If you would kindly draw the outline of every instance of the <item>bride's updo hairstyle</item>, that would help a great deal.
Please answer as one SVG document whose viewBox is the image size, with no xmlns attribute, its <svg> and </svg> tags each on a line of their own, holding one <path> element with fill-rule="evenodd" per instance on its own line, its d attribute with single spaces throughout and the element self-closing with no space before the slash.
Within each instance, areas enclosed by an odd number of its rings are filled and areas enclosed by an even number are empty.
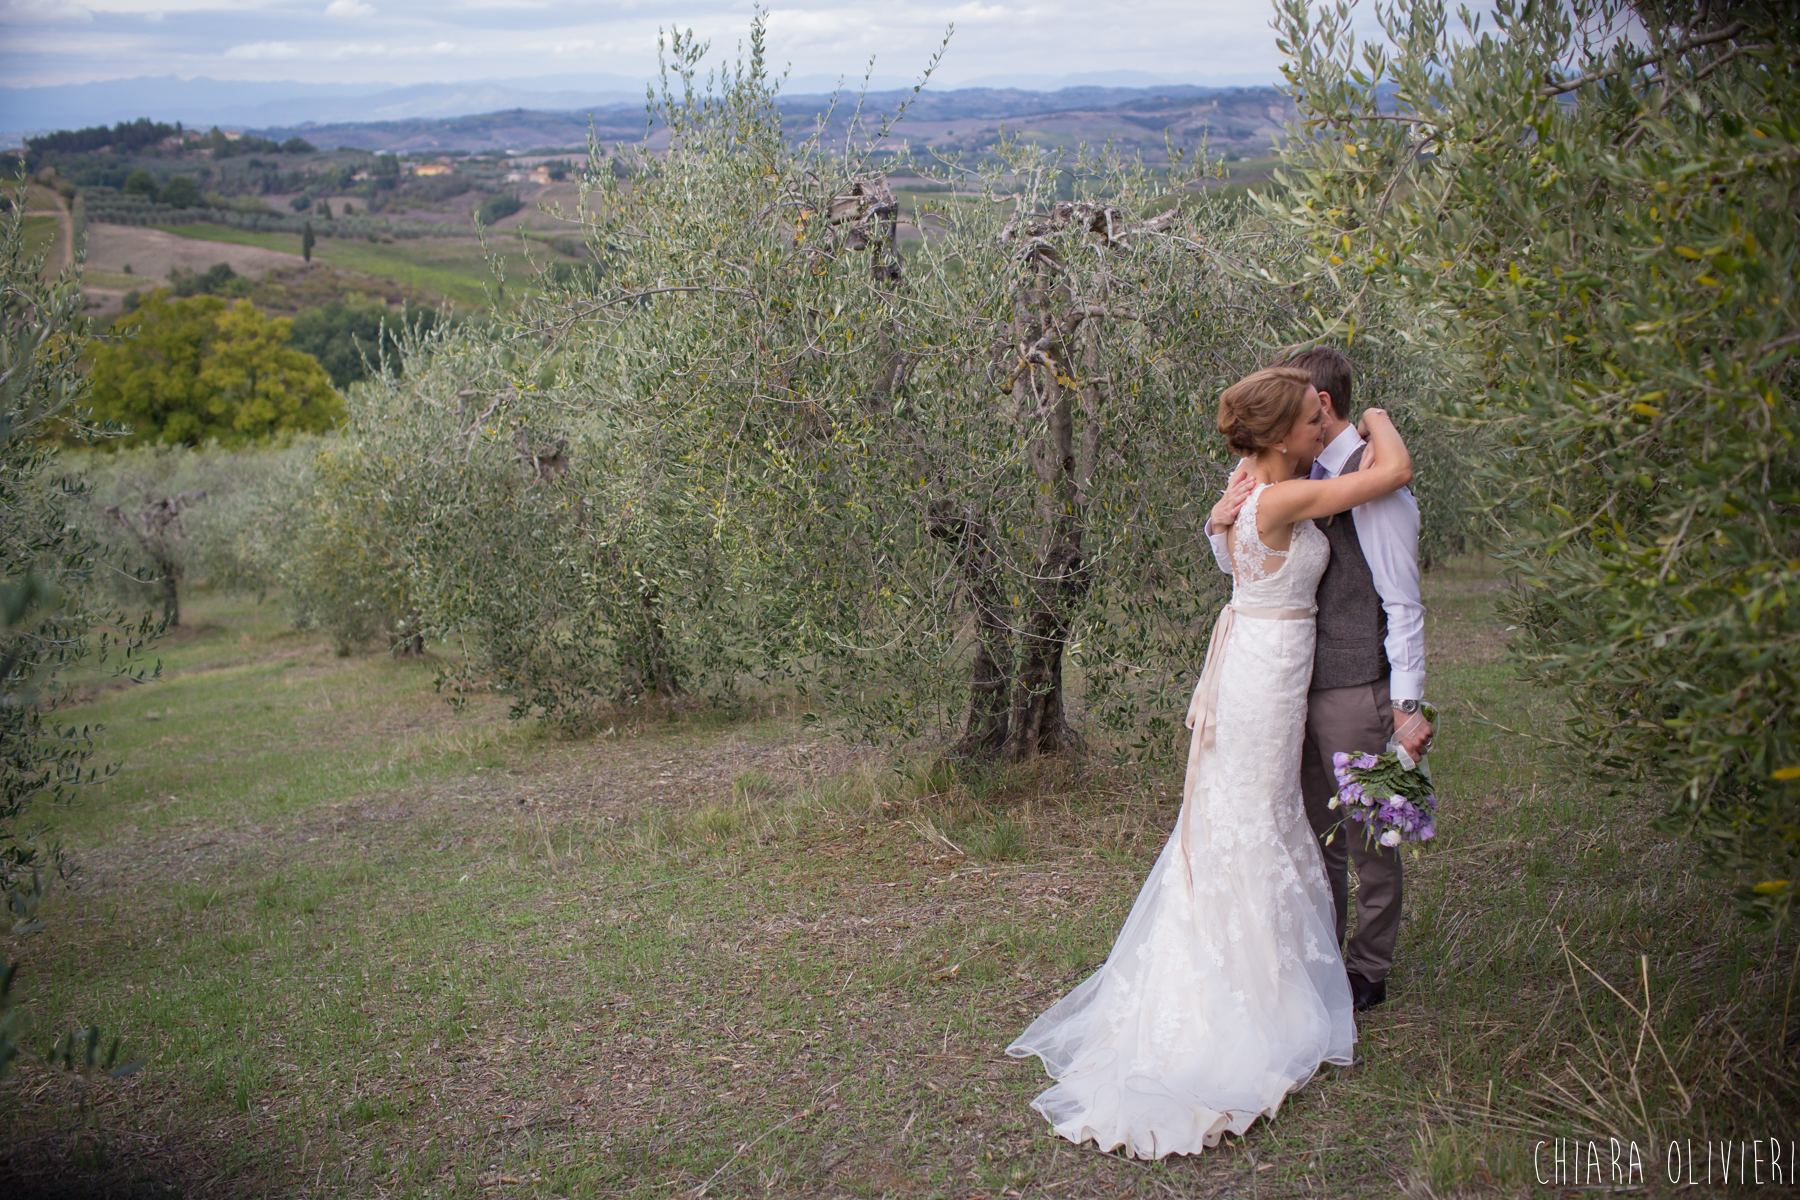
<svg viewBox="0 0 1800 1200">
<path fill-rule="evenodd" d="M 1276 366 L 1259 370 L 1226 389 L 1220 396 L 1216 424 L 1232 450 L 1243 456 L 1251 457 L 1283 441 L 1301 415 L 1311 379 L 1307 371 L 1291 367 Z"/>
</svg>

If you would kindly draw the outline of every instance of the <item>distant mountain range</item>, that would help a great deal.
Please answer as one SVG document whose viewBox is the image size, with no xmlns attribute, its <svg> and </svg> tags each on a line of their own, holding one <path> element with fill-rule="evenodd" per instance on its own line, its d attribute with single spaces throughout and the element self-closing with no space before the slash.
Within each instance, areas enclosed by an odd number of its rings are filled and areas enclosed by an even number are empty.
<svg viewBox="0 0 1800 1200">
<path fill-rule="evenodd" d="M 354 123 L 442 120 L 521 109 L 547 113 L 638 108 L 643 102 L 646 80 L 621 74 L 587 73 L 397 86 L 388 83 L 312 84 L 288 81 L 231 81 L 163 76 L 44 87 L 0 87 L 0 140 L 15 145 L 21 134 L 108 124 L 145 117 L 203 127 L 263 129 Z M 934 84 L 927 96 L 944 96 L 963 92 L 1058 93 L 1073 89 L 1121 90 L 1181 86 L 1245 86 L 1273 82 L 1257 77 L 1197 81 L 1158 76 L 1142 71 L 1112 71 L 1063 76 L 995 76 L 967 81 L 951 91 Z M 838 87 L 838 77 L 815 75 L 789 79 L 782 90 L 795 97 L 828 93 Z M 915 80 L 879 75 L 868 82 L 872 92 L 909 91 Z M 843 86 L 853 92 L 863 86 L 861 77 L 843 79 Z"/>
<path fill-rule="evenodd" d="M 1139 153 L 1149 162 L 1166 162 L 1170 143 L 1190 154 L 1208 142 L 1215 153 L 1231 150 L 1245 157 L 1261 156 L 1281 136 L 1293 110 L 1288 98 L 1271 87 L 1218 89 L 1176 85 L 1158 88 L 1078 87 L 1047 93 L 1017 89 L 967 88 L 912 96 L 910 89 L 866 93 L 864 100 L 865 134 L 872 123 L 867 114 L 894 113 L 904 101 L 912 101 L 885 145 L 946 154 L 984 151 L 1004 134 L 1067 148 L 1110 143 L 1121 153 Z M 279 141 L 297 135 L 324 149 L 343 147 L 397 153 L 510 150 L 515 152 L 584 146 L 590 131 L 606 146 L 639 143 L 650 132 L 641 100 L 558 112 L 521 108 L 469 116 L 307 124 L 261 128 L 252 131 Z M 785 127 L 796 141 L 809 137 L 829 110 L 824 139 L 834 145 L 849 136 L 848 119 L 855 105 L 830 106 L 828 95 L 784 94 L 778 103 Z"/>
<path fill-rule="evenodd" d="M 442 118 L 521 107 L 552 110 L 642 102 L 644 82 L 619 75 L 590 74 L 416 85 L 225 81 L 204 78 L 150 77 L 61 86 L 0 89 L 0 129 L 15 132 L 72 129 L 145 117 L 203 127 L 257 128 L 325 122 Z"/>
</svg>

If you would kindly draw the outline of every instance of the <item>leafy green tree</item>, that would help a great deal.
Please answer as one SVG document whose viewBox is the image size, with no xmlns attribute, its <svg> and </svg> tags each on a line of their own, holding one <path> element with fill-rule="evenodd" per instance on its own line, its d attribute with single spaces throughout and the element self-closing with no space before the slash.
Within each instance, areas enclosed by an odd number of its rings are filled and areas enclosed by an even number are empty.
<svg viewBox="0 0 1800 1200">
<path fill-rule="evenodd" d="M 490 224 L 518 212 L 523 207 L 523 203 L 517 196 L 507 193 L 502 193 L 489 198 L 478 206 L 478 217 L 483 224 Z"/>
<path fill-rule="evenodd" d="M 134 539 L 160 582 L 164 627 L 174 628 L 180 625 L 179 586 L 184 576 L 184 565 L 178 551 L 183 535 L 182 514 L 207 498 L 204 489 L 192 492 L 150 499 L 140 507 L 124 508 L 118 505 L 109 506 L 104 510 L 107 516 Z"/>
<path fill-rule="evenodd" d="M 171 291 L 178 297 L 187 297 L 197 295 L 215 295 L 229 297 L 241 297 L 248 289 L 251 281 L 237 275 L 228 263 L 217 263 L 203 272 L 188 272 L 177 268 L 171 271 Z"/>
<path fill-rule="evenodd" d="M 316 241 L 316 236 L 311 222 L 307 221 L 303 227 L 301 243 L 303 258 L 305 262 L 310 262 Z"/>
<path fill-rule="evenodd" d="M 132 171 L 126 180 L 122 190 L 127 194 L 144 196 L 153 201 L 159 198 L 160 192 L 154 177 L 148 170 L 140 168 Z"/>
<path fill-rule="evenodd" d="M 25 139 L 25 166 L 34 172 L 48 159 L 63 155 L 75 155 L 96 152 L 108 148 L 118 154 L 133 154 L 181 131 L 180 122 L 170 126 L 141 118 L 131 122 L 121 122 L 110 128 L 102 125 L 74 131 L 59 131 Z"/>
<path fill-rule="evenodd" d="M 133 443 L 195 444 L 212 439 L 231 446 L 281 433 L 324 431 L 341 421 L 343 404 L 316 360 L 288 346 L 290 320 L 268 318 L 246 300 L 231 304 L 219 297 L 203 295 L 179 299 L 160 289 L 144 297 L 138 308 L 114 327 L 121 338 L 93 352 L 92 401 L 96 415 L 131 426 Z"/>
<path fill-rule="evenodd" d="M 1793 216 L 1800 199 L 1800 27 L 1790 4 L 1638 7 L 1594 0 L 1558 5 L 1501 0 L 1480 30 L 1458 30 L 1431 0 L 1404 0 L 1382 15 L 1389 44 L 1356 44 L 1347 9 L 1282 0 L 1278 24 L 1306 138 L 1290 140 L 1285 175 L 1292 189 L 1273 210 L 1307 239 L 1310 252 L 1289 279 L 1402 307 L 1394 335 L 1430 348 L 1463 376 L 1443 412 L 1497 445 L 1475 474 L 1485 535 L 1514 575 L 1517 662 L 1538 681 L 1566 688 L 1576 704 L 1571 736 L 1601 767 L 1651 778 L 1666 790 L 1670 826 L 1693 834 L 1712 863 L 1736 874 L 1751 909 L 1784 920 L 1800 892 L 1800 465 L 1793 448 L 1800 435 L 1800 233 Z M 1319 307 L 1329 328 L 1393 337 L 1348 299 Z M 1643 22 L 1637 36 L 1607 37 L 1631 18 Z"/>
<path fill-rule="evenodd" d="M 302 154 L 317 153 L 317 147 L 299 136 L 294 136 L 287 139 L 280 144 L 280 152 L 294 154 Z"/>
<path fill-rule="evenodd" d="M 678 35 L 657 114 L 675 137 L 670 153 L 619 152 L 594 182 L 592 250 L 609 288 L 601 301 L 575 291 L 537 319 L 572 351 L 593 330 L 585 393 L 619 413 L 620 441 L 633 447 L 673 550 L 699 526 L 733 552 L 737 594 L 756 597 L 723 644 L 751 671 L 792 673 L 860 714 L 871 735 L 908 737 L 959 726 L 958 754 L 1019 760 L 1079 748 L 1081 722 L 1136 739 L 1137 753 L 1167 753 L 1223 582 L 1198 531 L 1228 457 L 1210 421 L 1216 391 L 1266 361 L 1296 326 L 1286 295 L 1220 265 L 1292 251 L 1276 229 L 1244 225 L 1239 209 L 1185 187 L 1197 163 L 1166 179 L 1101 152 L 1062 157 L 1027 145 L 1001 144 L 993 173 L 960 174 L 958 188 L 979 200 L 920 211 L 935 233 L 903 259 L 898 251 L 899 205 L 878 171 L 814 142 L 792 148 L 761 70 L 758 26 L 749 61 L 713 96 L 692 87 L 704 48 Z M 680 553 L 638 559 L 631 568 L 646 603 L 663 613 L 742 604 L 691 592 Z"/>
<path fill-rule="evenodd" d="M 437 311 L 427 306 L 408 303 L 396 312 L 377 300 L 333 300 L 320 307 L 304 311 L 293 318 L 291 345 L 317 359 L 331 377 L 333 385 L 342 391 L 384 365 L 395 374 L 401 370 L 400 343 L 403 331 L 412 330 L 422 335 L 429 334 L 437 324 Z"/>
<path fill-rule="evenodd" d="M 177 175 L 172 177 L 162 189 L 160 195 L 161 202 L 179 209 L 199 206 L 202 202 L 202 195 L 198 186 L 189 176 Z"/>
</svg>

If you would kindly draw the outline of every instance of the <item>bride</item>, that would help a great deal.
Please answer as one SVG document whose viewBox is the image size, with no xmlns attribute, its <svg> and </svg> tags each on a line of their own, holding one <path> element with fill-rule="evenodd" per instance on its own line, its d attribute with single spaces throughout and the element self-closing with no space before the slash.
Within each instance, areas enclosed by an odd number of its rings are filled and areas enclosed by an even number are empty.
<svg viewBox="0 0 1800 1200">
<path fill-rule="evenodd" d="M 1384 411 L 1366 411 L 1369 446 L 1360 470 L 1329 480 L 1294 479 L 1296 464 L 1324 450 L 1321 403 L 1304 370 L 1276 367 L 1256 372 L 1223 392 L 1217 422 L 1231 449 L 1251 459 L 1255 486 L 1231 529 L 1234 595 L 1218 620 L 1186 720 L 1192 733 L 1180 816 L 1102 968 L 1042 1015 L 1007 1050 L 1013 1057 L 1039 1056 L 1055 1083 L 1032 1103 L 1059 1135 L 1145 1158 L 1198 1153 L 1228 1132 L 1241 1135 L 1259 1115 L 1274 1116 L 1287 1094 L 1303 1086 L 1323 1063 L 1349 1064 L 1356 1036 L 1349 985 L 1336 943 L 1333 901 L 1318 844 L 1303 811 L 1299 768 L 1315 637 L 1315 590 L 1329 558 L 1329 541 L 1312 523 L 1394 491 L 1411 480 L 1410 456 Z"/>
</svg>

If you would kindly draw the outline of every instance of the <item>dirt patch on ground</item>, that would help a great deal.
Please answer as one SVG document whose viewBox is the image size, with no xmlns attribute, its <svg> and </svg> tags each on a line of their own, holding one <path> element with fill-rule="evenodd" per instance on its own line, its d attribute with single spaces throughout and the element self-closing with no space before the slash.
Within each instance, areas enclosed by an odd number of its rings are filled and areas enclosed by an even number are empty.
<svg viewBox="0 0 1800 1200">
<path fill-rule="evenodd" d="M 226 262 L 239 274 L 255 277 L 274 267 L 305 266 L 302 256 L 250 246 L 186 238 L 153 228 L 92 223 L 87 232 L 87 267 L 96 271 L 123 273 L 129 265 L 132 277 L 143 281 L 139 286 L 148 288 L 165 285 L 173 269 L 202 272 L 215 264 Z"/>
</svg>

